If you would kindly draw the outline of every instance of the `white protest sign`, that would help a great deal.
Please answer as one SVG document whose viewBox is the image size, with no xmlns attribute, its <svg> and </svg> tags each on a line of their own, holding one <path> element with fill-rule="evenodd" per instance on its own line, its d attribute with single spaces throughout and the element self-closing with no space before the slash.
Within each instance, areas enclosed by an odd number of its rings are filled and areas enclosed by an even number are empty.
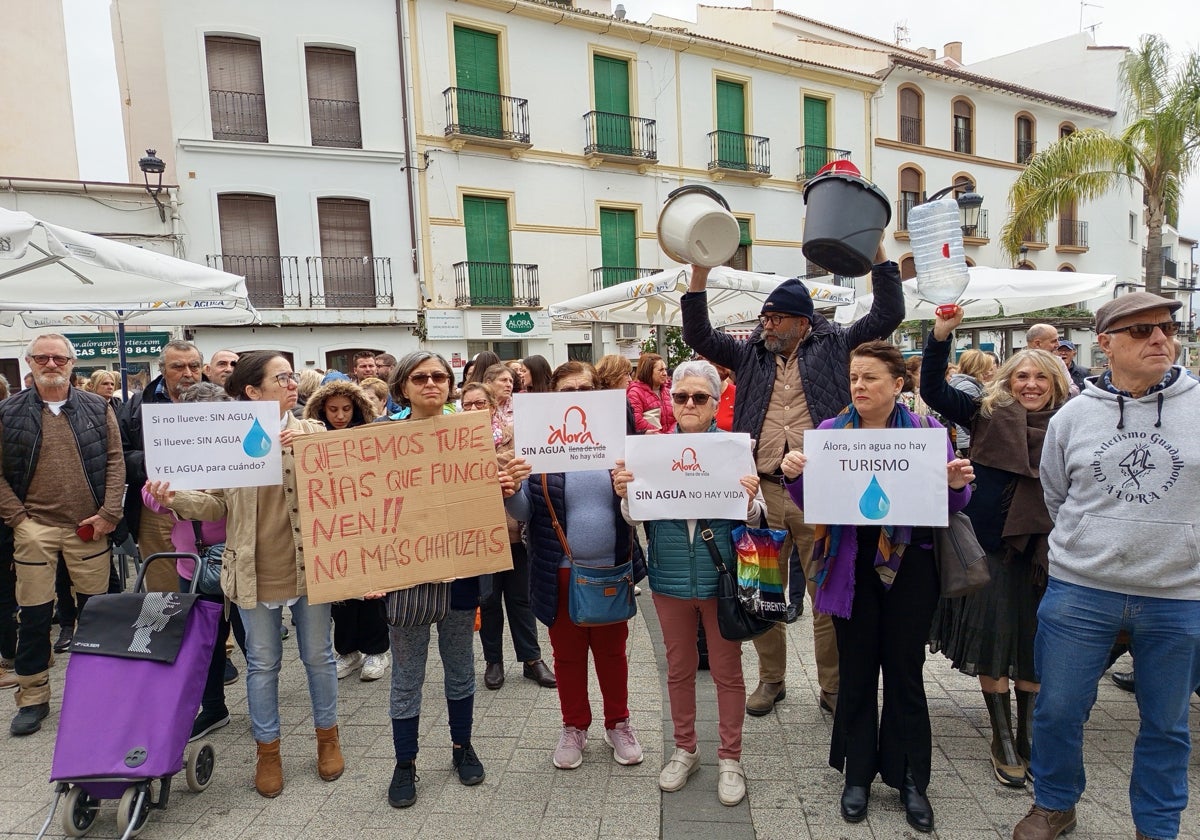
<svg viewBox="0 0 1200 840">
<path fill-rule="evenodd" d="M 626 437 L 626 467 L 634 477 L 628 488 L 630 515 L 637 520 L 718 518 L 745 521 L 749 499 L 739 479 L 755 473 L 749 434 L 701 433 L 634 436 Z"/>
<path fill-rule="evenodd" d="M 626 426 L 626 393 L 622 390 L 604 390 L 588 392 L 521 393 L 513 395 L 515 452 L 532 466 L 534 473 L 572 472 L 614 467 L 624 453 Z"/>
<path fill-rule="evenodd" d="M 810 430 L 804 432 L 804 454 L 808 457 L 804 473 L 804 515 L 806 523 L 868 525 L 946 526 L 948 522 L 948 491 L 946 479 L 947 433 L 941 428 L 886 429 L 860 429 Z"/>
<path fill-rule="evenodd" d="M 238 401 L 156 404 L 142 404 L 146 472 L 149 480 L 170 482 L 172 489 L 216 489 L 282 484 L 279 404 L 274 401 Z"/>
</svg>

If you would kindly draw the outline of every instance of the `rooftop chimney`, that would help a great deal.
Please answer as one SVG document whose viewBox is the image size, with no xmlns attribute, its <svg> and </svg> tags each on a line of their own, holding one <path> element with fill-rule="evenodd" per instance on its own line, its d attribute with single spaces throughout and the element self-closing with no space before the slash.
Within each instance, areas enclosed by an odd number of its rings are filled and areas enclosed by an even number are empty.
<svg viewBox="0 0 1200 840">
<path fill-rule="evenodd" d="M 962 64 L 962 41 L 953 41 L 945 44 L 944 49 L 944 55 L 949 58 L 953 59 L 957 63 Z"/>
</svg>

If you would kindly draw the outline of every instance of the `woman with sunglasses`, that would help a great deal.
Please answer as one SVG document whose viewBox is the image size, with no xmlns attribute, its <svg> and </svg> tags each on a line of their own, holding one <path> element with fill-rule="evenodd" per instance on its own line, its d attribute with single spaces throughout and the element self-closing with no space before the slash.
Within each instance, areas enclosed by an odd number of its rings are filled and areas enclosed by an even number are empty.
<svg viewBox="0 0 1200 840">
<path fill-rule="evenodd" d="M 547 688 L 557 687 L 553 673 L 544 663 L 537 636 L 536 622 L 529 602 L 529 560 L 522 538 L 521 524 L 508 515 L 508 534 L 513 566 L 512 570 L 492 574 L 491 594 L 480 603 L 480 638 L 485 660 L 484 685 L 488 690 L 499 690 L 505 681 L 502 645 L 506 609 L 513 646 L 518 658 L 523 664 L 523 676 Z M 461 403 L 464 411 L 490 411 L 494 422 L 497 417 L 495 397 L 488 384 L 470 383 L 463 388 Z M 513 429 L 510 423 L 497 428 L 493 422 L 494 439 L 499 465 L 504 468 L 514 457 Z"/>
<path fill-rule="evenodd" d="M 976 471 L 975 492 L 966 510 L 982 547 L 986 550 L 991 582 L 976 594 L 940 601 L 931 627 L 930 650 L 940 651 L 963 673 L 978 678 L 992 728 L 991 761 L 996 781 L 1007 787 L 1024 787 L 1030 755 L 1033 708 L 1039 686 L 1034 661 L 1037 609 L 1048 580 L 1048 537 L 1053 524 L 1046 508 L 1038 471 L 1048 422 L 1068 398 L 1069 384 L 1062 361 L 1043 349 L 1022 349 L 1001 366 L 980 397 L 972 397 L 946 383 L 945 374 L 954 330 L 963 318 L 961 307 L 951 318 L 938 317 L 924 349 L 919 394 L 933 411 L 971 431 L 970 456 Z M 1009 681 L 1014 681 L 1018 714 L 1014 739 Z"/>
<path fill-rule="evenodd" d="M 665 361 L 657 354 L 643 353 L 638 361 L 634 378 L 628 387 L 627 394 L 634 416 L 636 431 L 641 434 L 671 433 L 676 423 L 671 408 L 669 375 Z"/>
<path fill-rule="evenodd" d="M 644 753 L 631 722 L 628 704 L 628 621 L 589 628 L 572 623 L 568 606 L 569 581 L 572 562 L 589 567 L 612 567 L 632 560 L 635 582 L 645 577 L 646 567 L 634 528 L 624 522 L 609 470 L 599 469 L 575 472 L 531 475 L 505 503 L 507 511 L 517 520 L 528 523 L 527 540 L 531 573 L 530 591 L 535 617 L 549 628 L 563 726 L 552 763 L 562 770 L 580 767 L 592 717 L 588 688 L 588 656 L 590 650 L 603 700 L 605 741 L 613 750 L 614 761 L 623 765 L 640 764 Z M 597 384 L 592 366 L 573 360 L 553 370 L 550 389 L 559 392 L 593 391 Z M 528 465 L 519 457 L 511 462 L 506 470 L 516 479 L 528 473 Z M 567 546 L 560 539 L 553 522 L 560 524 Z"/>
<path fill-rule="evenodd" d="M 486 773 L 471 743 L 475 686 L 475 664 L 473 644 L 475 614 L 480 602 L 479 577 L 456 579 L 451 586 L 450 608 L 445 617 L 437 622 L 439 651 L 444 673 L 444 685 L 452 750 L 452 764 L 462 785 L 472 786 L 482 782 Z M 431 636 L 429 624 L 409 627 L 390 626 L 392 669 L 390 712 L 396 764 L 387 794 L 390 806 L 403 809 L 415 803 L 417 778 L 415 770 L 423 686 Z M 411 410 L 404 420 L 380 419 L 380 423 L 430 419 L 455 412 L 447 403 L 454 376 L 448 360 L 430 351 L 416 351 L 399 360 L 391 375 L 391 396 L 402 408 Z"/>
<path fill-rule="evenodd" d="M 659 618 L 668 664 L 668 694 L 674 729 L 675 750 L 659 775 L 659 786 L 664 791 L 680 791 L 700 766 L 696 728 L 696 675 L 699 663 L 698 627 L 702 625 L 707 639 L 709 668 L 716 687 L 719 733 L 717 787 L 718 800 L 725 806 L 736 806 L 745 796 L 745 775 L 740 763 L 745 705 L 745 689 L 741 660 L 741 643 L 724 640 L 717 624 L 717 571 L 698 531 L 696 518 L 645 521 L 648 544 L 648 566 L 655 608 Z M 718 432 L 715 420 L 721 387 L 718 371 L 706 361 L 688 361 L 674 370 L 671 394 L 677 432 L 690 434 Z M 731 530 L 747 520 L 758 522 L 766 507 L 758 491 L 759 477 L 753 473 L 740 479 L 748 499 L 746 520 L 707 520 L 716 546 L 727 566 L 736 567 Z M 613 473 L 614 491 L 625 501 L 633 474 L 622 465 Z M 631 524 L 628 503 L 623 500 L 622 513 Z"/>
<path fill-rule="evenodd" d="M 171 491 L 168 482 L 150 482 L 149 489 L 154 498 L 184 520 L 226 521 L 226 548 L 223 556 L 222 587 L 227 598 L 238 608 L 246 632 L 247 696 L 253 736 L 257 744 L 256 791 L 268 799 L 279 795 L 284 783 L 280 752 L 279 674 L 282 661 L 282 607 L 288 606 L 296 626 L 299 653 L 306 672 L 317 741 L 317 769 L 320 779 L 333 782 L 343 774 L 344 766 L 337 726 L 337 680 L 330 628 L 330 605 L 308 603 L 292 442 L 297 436 L 323 431 L 321 423 L 294 417 L 298 380 L 288 360 L 276 351 L 243 352 L 224 386 L 233 399 L 278 403 L 280 418 L 283 478 L 281 484 L 210 491 Z"/>
</svg>

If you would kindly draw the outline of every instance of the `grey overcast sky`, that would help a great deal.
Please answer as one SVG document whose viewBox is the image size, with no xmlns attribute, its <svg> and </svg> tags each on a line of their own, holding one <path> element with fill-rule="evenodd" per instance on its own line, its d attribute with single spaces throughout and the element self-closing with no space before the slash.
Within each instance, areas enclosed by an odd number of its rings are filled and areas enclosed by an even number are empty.
<svg viewBox="0 0 1200 840">
<path fill-rule="evenodd" d="M 1092 26 L 1098 44 L 1133 45 L 1141 33 L 1165 33 L 1178 55 L 1200 48 L 1200 25 L 1194 0 L 1011 0 L 963 4 L 962 0 L 917 0 L 905 6 L 886 0 L 841 0 L 819 3 L 796 0 L 775 0 L 775 6 L 887 41 L 893 41 L 897 24 L 907 26 L 909 47 L 942 47 L 947 41 L 963 41 L 964 62 L 970 63 L 1068 35 Z M 67 38 L 82 179 L 89 180 L 127 181 L 118 91 L 113 56 L 109 13 L 107 0 L 62 0 L 67 26 Z M 623 4 L 630 19 L 643 21 L 656 12 L 693 21 L 696 4 L 688 0 L 613 0 Z M 1200 239 L 1200 176 L 1197 172 L 1188 184 L 1181 221 L 1182 233 Z M 732 0 L 711 5 L 749 5 Z"/>
</svg>

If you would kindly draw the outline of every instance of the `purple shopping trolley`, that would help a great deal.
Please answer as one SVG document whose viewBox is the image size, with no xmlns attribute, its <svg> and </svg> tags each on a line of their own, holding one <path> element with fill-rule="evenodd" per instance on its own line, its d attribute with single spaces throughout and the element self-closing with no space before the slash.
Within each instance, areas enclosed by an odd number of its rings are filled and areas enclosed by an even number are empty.
<svg viewBox="0 0 1200 840">
<path fill-rule="evenodd" d="M 117 826 L 124 840 L 140 834 L 151 809 L 167 807 L 172 776 L 185 769 L 188 788 L 199 793 L 211 780 L 216 755 L 210 743 L 188 744 L 191 730 L 199 706 L 215 640 L 221 604 L 200 600 L 192 593 L 143 593 L 145 569 L 153 562 L 188 557 L 197 562 L 193 583 L 200 578 L 200 557 L 163 552 L 146 558 L 132 593 L 95 596 L 86 603 L 71 647 L 50 780 L 55 783 L 55 798 L 38 838 L 44 837 L 64 797 L 61 826 L 66 836 L 84 836 L 95 820 L 101 800 L 119 798 Z M 158 782 L 156 799 L 151 783 Z"/>
</svg>

